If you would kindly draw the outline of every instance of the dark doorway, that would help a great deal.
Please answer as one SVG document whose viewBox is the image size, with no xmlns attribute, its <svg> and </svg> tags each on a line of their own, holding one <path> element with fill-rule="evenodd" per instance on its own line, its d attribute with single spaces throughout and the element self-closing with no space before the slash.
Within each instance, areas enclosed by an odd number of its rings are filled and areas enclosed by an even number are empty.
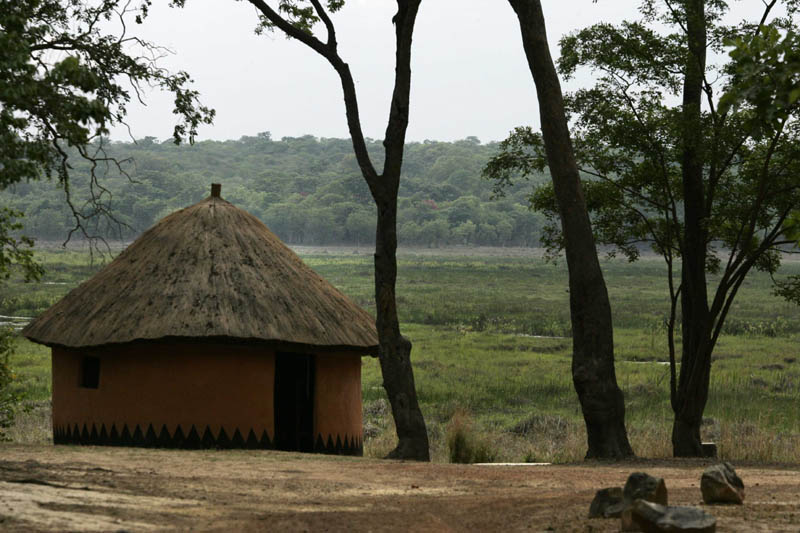
<svg viewBox="0 0 800 533">
<path fill-rule="evenodd" d="M 315 368 L 313 355 L 292 353 L 276 353 L 276 359 L 274 393 L 275 432 L 275 449 L 290 451 L 312 452 L 314 443 L 313 426 L 313 417 Z"/>
</svg>

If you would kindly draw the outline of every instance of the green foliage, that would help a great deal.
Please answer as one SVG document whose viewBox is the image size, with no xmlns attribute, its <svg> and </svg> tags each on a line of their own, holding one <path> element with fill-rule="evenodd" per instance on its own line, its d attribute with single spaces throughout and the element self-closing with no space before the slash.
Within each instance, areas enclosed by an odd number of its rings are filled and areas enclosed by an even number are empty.
<svg viewBox="0 0 800 533">
<path fill-rule="evenodd" d="M 14 422 L 19 406 L 21 400 L 20 395 L 12 391 L 10 386 L 16 377 L 11 368 L 9 359 L 13 352 L 14 344 L 14 340 L 13 331 L 7 328 L 3 328 L 0 332 L 0 441 L 5 440 L 5 432 Z"/>
<path fill-rule="evenodd" d="M 174 112 L 180 119 L 173 132 L 173 142 L 193 141 L 199 125 L 211 121 L 215 112 L 199 104 L 197 92 L 189 87 L 191 80 L 185 72 L 170 73 L 156 62 L 164 49 L 127 33 L 125 21 L 133 16 L 139 23 L 146 14 L 149 0 L 142 0 L 136 9 L 135 3 L 119 0 L 92 2 L 77 0 L 20 0 L 0 4 L 0 115 L 0 191 L 19 183 L 56 178 L 64 193 L 61 199 L 69 208 L 72 228 L 87 233 L 87 221 L 103 215 L 113 217 L 108 208 L 110 194 L 102 183 L 102 172 L 110 167 L 119 168 L 119 161 L 106 155 L 101 140 L 111 126 L 124 123 L 130 101 L 140 98 L 139 87 L 143 85 L 155 86 L 174 95 Z M 74 196 L 70 181 L 73 157 L 83 160 L 90 176 L 83 196 Z"/>
<path fill-rule="evenodd" d="M 665 258 L 672 306 L 677 306 L 681 285 L 679 268 L 685 236 L 682 172 L 685 128 L 682 108 L 674 103 L 683 90 L 687 44 L 684 5 L 648 0 L 642 4 L 642 21 L 617 24 L 597 24 L 562 39 L 561 72 L 568 77 L 587 67 L 597 74 L 595 86 L 566 96 L 566 106 L 574 118 L 572 127 L 576 156 L 583 174 L 585 196 L 597 242 L 634 261 L 648 247 Z M 728 59 L 709 65 L 703 85 L 706 102 L 700 121 L 699 150 L 704 173 L 702 238 L 707 243 L 706 270 L 722 276 L 710 292 L 713 328 L 718 333 L 741 284 L 752 269 L 774 273 L 780 265 L 781 252 L 797 244 L 797 211 L 800 207 L 800 53 L 800 37 L 796 23 L 797 1 L 783 2 L 788 14 L 770 20 L 768 7 L 762 24 L 745 21 L 735 25 L 724 24 L 727 1 L 705 1 L 710 51 L 729 53 Z M 532 130 L 517 129 L 500 146 L 501 151 L 486 165 L 485 173 L 500 191 L 545 163 L 542 142 Z M 538 184 L 531 195 L 531 206 L 548 217 L 541 235 L 551 254 L 564 248 L 552 186 Z M 778 293 L 800 302 L 799 285 L 791 280 L 779 283 Z"/>
<path fill-rule="evenodd" d="M 126 109 L 139 84 L 151 84 L 173 93 L 175 97 L 175 112 L 183 120 L 174 130 L 174 141 L 194 140 L 199 124 L 210 121 L 214 112 L 198 104 L 196 92 L 187 87 L 191 79 L 183 72 L 171 74 L 146 57 L 143 52 L 157 50 L 157 46 L 126 34 L 123 29 L 119 35 L 105 33 L 99 24 L 135 12 L 140 21 L 143 14 L 140 10 L 129 11 L 129 3 L 109 0 L 97 4 L 70 0 L 21 0 L 16 2 L 5 2 L 0 9 L 0 46 L 5 50 L 0 65 L 0 122 L 3 141 L 0 145 L 0 182 L 2 186 L 57 174 L 62 181 L 67 179 L 68 168 L 63 160 L 67 146 L 77 147 L 84 156 L 91 140 L 108 132 L 109 127 L 124 120 Z M 123 78 L 132 84 L 123 85 Z"/>
<path fill-rule="evenodd" d="M 370 246 L 375 238 L 375 207 L 353 156 L 350 142 L 343 139 L 319 139 L 309 136 L 273 140 L 267 131 L 259 135 L 226 142 L 207 141 L 178 146 L 151 138 L 141 139 L 136 143 L 107 143 L 104 148 L 110 157 L 130 161 L 121 168 L 136 181 L 131 181 L 123 172 L 109 172 L 104 178 L 104 185 L 111 194 L 109 207 L 125 227 L 101 224 L 91 225 L 92 231 L 109 239 L 131 239 L 171 212 L 187 206 L 207 196 L 210 182 L 221 182 L 223 197 L 260 218 L 283 240 L 291 244 L 342 244 Z M 398 227 L 401 246 L 475 245 L 494 246 L 536 246 L 542 217 L 527 210 L 527 193 L 523 186 L 508 188 L 506 197 L 490 202 L 490 192 L 480 177 L 481 169 L 494 149 L 493 145 L 481 145 L 478 141 L 408 143 L 406 147 L 399 201 Z M 6 202 L 16 210 L 26 212 L 26 232 L 40 239 L 61 241 L 73 222 L 69 208 L 62 203 L 59 189 L 45 183 L 21 183 L 5 191 Z M 88 194 L 91 183 L 91 165 L 76 160 L 73 164 L 71 188 L 76 195 Z M 379 141 L 369 141 L 368 149 L 379 156 L 384 148 Z"/>
<path fill-rule="evenodd" d="M 788 118 L 795 114 L 796 105 L 800 97 L 800 36 L 790 19 L 780 19 L 772 24 L 764 25 L 756 35 L 744 37 L 740 36 L 728 39 L 725 43 L 732 48 L 730 53 L 731 61 L 725 68 L 731 79 L 731 89 L 721 98 L 720 111 L 726 112 L 733 108 L 750 108 L 754 110 L 752 127 L 761 129 L 756 134 L 768 135 L 777 131 Z"/>
<path fill-rule="evenodd" d="M 25 236 L 17 237 L 14 233 L 22 229 L 23 225 L 19 219 L 23 216 L 22 212 L 0 206 L 0 282 L 4 281 L 9 279 L 15 267 L 20 269 L 23 273 L 25 281 L 31 281 L 40 279 L 43 272 L 41 265 L 37 264 L 33 255 L 33 240 Z"/>
<path fill-rule="evenodd" d="M 623 21 L 618 27 L 604 22 L 565 36 L 561 41 L 562 52 L 558 62 L 560 72 L 568 79 L 582 66 L 593 65 L 600 74 L 600 79 L 609 81 L 613 80 L 617 72 L 624 72 L 629 76 L 625 79 L 634 85 L 645 84 L 653 84 L 676 95 L 681 87 L 682 80 L 680 74 L 683 61 L 681 37 L 674 34 L 666 36 L 640 22 Z M 604 70 L 604 65 L 612 65 L 614 70 Z"/>
<path fill-rule="evenodd" d="M 483 169 L 483 176 L 494 181 L 493 192 L 498 198 L 504 196 L 506 189 L 513 186 L 514 179 L 520 176 L 527 177 L 537 173 L 542 174 L 547 166 L 543 140 L 541 133 L 534 132 L 530 126 L 514 128 L 509 137 L 501 142 L 498 147 L 498 153 L 493 156 Z"/>
<path fill-rule="evenodd" d="M 276 11 L 293 27 L 308 34 L 313 34 L 313 27 L 321 21 L 319 12 L 314 5 L 315 2 L 310 0 L 279 0 Z M 259 25 L 256 29 L 256 33 L 270 32 L 275 29 L 275 25 L 263 14 L 259 13 Z M 345 4 L 345 0 L 327 0 L 325 3 L 328 10 L 332 13 L 339 11 Z"/>
</svg>

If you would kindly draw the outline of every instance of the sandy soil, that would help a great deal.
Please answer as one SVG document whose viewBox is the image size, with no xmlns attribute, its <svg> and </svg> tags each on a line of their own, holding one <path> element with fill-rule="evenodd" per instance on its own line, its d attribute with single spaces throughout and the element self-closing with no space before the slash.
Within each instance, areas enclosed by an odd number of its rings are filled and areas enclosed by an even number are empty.
<svg viewBox="0 0 800 533">
<path fill-rule="evenodd" d="M 543 531 L 617 531 L 618 521 L 585 518 L 596 488 L 623 484 L 631 471 L 644 471 L 666 479 L 671 504 L 700 505 L 699 477 L 707 461 L 668 460 L 550 466 L 491 466 L 423 464 L 257 451 L 176 451 L 94 447 L 0 445 L 0 531 L 143 531 L 177 529 L 241 531 L 493 531 L 516 530 Z M 735 464 L 746 485 L 746 505 L 707 507 L 718 519 L 718 531 L 800 531 L 800 467 L 769 467 Z"/>
</svg>

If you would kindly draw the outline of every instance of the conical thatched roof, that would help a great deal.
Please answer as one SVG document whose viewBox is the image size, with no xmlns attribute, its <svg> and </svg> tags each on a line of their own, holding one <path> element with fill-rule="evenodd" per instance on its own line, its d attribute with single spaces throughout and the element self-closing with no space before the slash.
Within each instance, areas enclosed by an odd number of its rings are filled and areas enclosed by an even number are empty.
<svg viewBox="0 0 800 533">
<path fill-rule="evenodd" d="M 378 342 L 374 319 L 312 270 L 255 217 L 213 194 L 205 200 L 169 215 L 143 234 L 112 262 L 33 321 L 22 332 L 30 340 L 50 346 L 85 347 L 145 340 L 182 338 L 187 339 L 250 340 L 303 349 L 330 350 L 344 349 L 376 354 Z"/>
</svg>

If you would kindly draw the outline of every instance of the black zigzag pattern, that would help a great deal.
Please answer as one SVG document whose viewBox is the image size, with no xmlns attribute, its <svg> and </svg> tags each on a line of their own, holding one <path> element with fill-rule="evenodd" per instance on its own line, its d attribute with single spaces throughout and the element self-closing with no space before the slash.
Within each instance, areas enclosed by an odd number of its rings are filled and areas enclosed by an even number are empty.
<svg viewBox="0 0 800 533">
<path fill-rule="evenodd" d="M 109 429 L 102 423 L 99 427 L 95 424 L 79 427 L 76 423 L 73 427 L 67 426 L 54 427 L 53 434 L 54 444 L 102 445 L 181 449 L 274 449 L 274 444 L 265 430 L 259 438 L 251 428 L 245 437 L 238 427 L 230 437 L 223 428 L 215 435 L 208 426 L 200 430 L 192 424 L 186 433 L 179 424 L 171 435 L 165 424 L 157 431 L 156 426 L 149 424 L 146 428 L 136 425 L 131 428 L 125 423 L 120 430 L 114 423 Z M 343 441 L 339 434 L 335 439 L 330 434 L 325 441 L 319 433 L 313 449 L 315 453 L 358 456 L 363 456 L 363 442 L 358 438 L 345 435 Z"/>
<path fill-rule="evenodd" d="M 54 444 L 98 445 L 185 449 L 225 449 L 238 448 L 261 449 L 274 449 L 273 443 L 265 430 L 259 439 L 251 428 L 246 441 L 242 436 L 242 432 L 237 428 L 230 438 L 223 428 L 215 435 L 207 425 L 201 433 L 193 424 L 186 433 L 179 424 L 171 434 L 164 424 L 158 431 L 152 423 L 144 428 L 138 425 L 131 428 L 125 423 L 120 430 L 114 423 L 109 429 L 104 423 L 99 426 L 84 424 L 81 428 L 77 424 L 73 426 L 54 426 L 53 433 Z"/>
<path fill-rule="evenodd" d="M 354 437 L 351 440 L 346 434 L 343 441 L 338 434 L 335 441 L 334 443 L 333 437 L 329 435 L 326 443 L 323 439 L 322 435 L 318 433 L 314 447 L 314 452 L 333 455 L 363 456 L 363 441 Z"/>
</svg>

